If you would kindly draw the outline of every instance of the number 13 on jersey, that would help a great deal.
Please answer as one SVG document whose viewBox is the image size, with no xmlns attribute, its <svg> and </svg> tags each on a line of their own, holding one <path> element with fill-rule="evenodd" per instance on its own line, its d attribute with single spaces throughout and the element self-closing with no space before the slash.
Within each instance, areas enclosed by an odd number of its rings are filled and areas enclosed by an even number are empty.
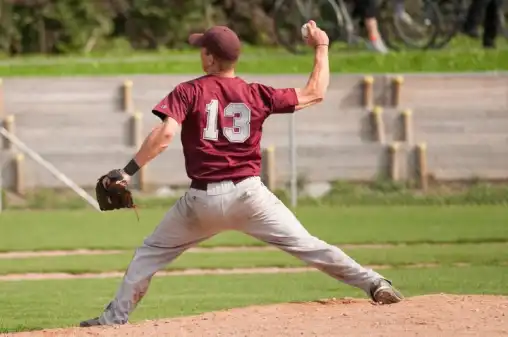
<svg viewBox="0 0 508 337">
<path fill-rule="evenodd" d="M 233 127 L 222 127 L 222 132 L 228 141 L 234 143 L 244 143 L 250 136 L 250 128 L 251 112 L 250 108 L 243 103 L 229 103 L 223 111 L 224 117 L 233 119 Z M 219 136 L 218 123 L 219 107 L 218 100 L 213 99 L 211 102 L 206 105 L 207 123 L 203 133 L 203 138 L 207 140 L 217 141 Z"/>
</svg>

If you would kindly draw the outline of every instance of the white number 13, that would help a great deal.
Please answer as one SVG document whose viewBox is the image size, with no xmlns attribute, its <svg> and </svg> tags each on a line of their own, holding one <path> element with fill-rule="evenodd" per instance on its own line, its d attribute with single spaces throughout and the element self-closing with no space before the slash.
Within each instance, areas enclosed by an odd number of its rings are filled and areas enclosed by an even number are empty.
<svg viewBox="0 0 508 337">
<path fill-rule="evenodd" d="M 233 127 L 223 127 L 222 130 L 225 137 L 232 143 L 244 143 L 250 136 L 250 128 L 251 110 L 243 103 L 230 103 L 224 110 L 224 117 L 233 117 Z M 203 138 L 207 140 L 218 140 L 218 129 L 217 125 L 219 109 L 218 100 L 213 99 L 211 102 L 206 105 L 207 123 L 203 133 Z"/>
</svg>

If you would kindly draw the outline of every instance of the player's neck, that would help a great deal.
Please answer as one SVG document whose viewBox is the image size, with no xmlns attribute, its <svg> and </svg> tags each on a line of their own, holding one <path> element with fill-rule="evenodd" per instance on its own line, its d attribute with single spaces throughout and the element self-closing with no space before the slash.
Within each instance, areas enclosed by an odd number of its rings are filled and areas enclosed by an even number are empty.
<svg viewBox="0 0 508 337">
<path fill-rule="evenodd" d="M 211 71 L 207 72 L 208 75 L 213 76 L 223 77 L 230 78 L 235 78 L 236 76 L 234 69 L 230 69 L 232 70 L 220 71 Z"/>
</svg>

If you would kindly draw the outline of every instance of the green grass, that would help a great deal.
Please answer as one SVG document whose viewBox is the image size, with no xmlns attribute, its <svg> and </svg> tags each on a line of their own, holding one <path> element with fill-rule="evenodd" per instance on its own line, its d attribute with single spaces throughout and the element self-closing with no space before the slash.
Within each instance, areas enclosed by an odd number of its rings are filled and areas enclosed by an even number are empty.
<svg viewBox="0 0 508 337">
<path fill-rule="evenodd" d="M 132 322 L 149 319 L 196 314 L 208 311 L 258 304 L 311 300 L 322 298 L 351 296 L 356 297 L 365 297 L 363 293 L 356 289 L 340 283 L 321 273 L 215 276 L 155 277 L 150 291 L 130 318 Z M 44 328 L 76 325 L 80 320 L 96 316 L 104 307 L 114 294 L 120 279 L 96 279 L 94 280 L 76 280 L 0 282 L 0 331 Z M 501 294 L 508 294 L 508 267 L 472 267 L 470 268 L 450 268 L 387 270 L 382 273 L 393 280 L 406 296 L 434 293 Z"/>
<path fill-rule="evenodd" d="M 428 264 L 451 265 L 455 263 L 467 263 L 473 265 L 498 265 L 508 263 L 508 243 L 490 243 L 488 244 L 468 244 L 439 246 L 431 245 L 400 246 L 385 248 L 353 248 L 345 249 L 346 252 L 360 263 L 370 265 L 383 265 L 400 266 L 412 264 Z M 63 272 L 76 274 L 83 273 L 95 273 L 113 271 L 124 271 L 131 259 L 133 252 L 119 254 L 103 255 L 46 257 L 19 259 L 0 259 L 0 274 L 27 273 L 50 273 Z M 305 266 L 301 261 L 290 255 L 280 251 L 264 251 L 260 252 L 228 252 L 186 253 L 167 266 L 166 270 L 180 270 L 192 268 L 217 269 L 268 267 L 294 267 Z"/>
<path fill-rule="evenodd" d="M 459 72 L 501 70 L 508 70 L 508 49 L 486 50 L 479 48 L 479 43 L 462 40 L 457 46 L 437 51 L 419 51 L 397 52 L 386 55 L 378 55 L 367 51 L 347 50 L 333 50 L 330 54 L 330 63 L 331 71 L 337 73 L 429 72 Z M 151 54 L 135 52 L 131 55 L 114 58 L 86 57 L 28 57 L 0 63 L 0 77 L 19 76 L 57 76 L 90 75 L 145 74 L 196 74 L 202 72 L 197 51 L 170 51 L 165 53 Z M 293 55 L 281 49 L 248 48 L 237 66 L 239 73 L 275 74 L 280 73 L 308 73 L 312 65 L 312 55 Z"/>
<path fill-rule="evenodd" d="M 440 207 L 302 207 L 297 210 L 297 215 L 304 225 L 311 233 L 332 243 L 378 243 L 501 242 L 508 242 L 508 227 L 505 222 L 508 217 L 508 208 L 501 206 L 460 206 Z M 131 249 L 139 245 L 146 236 L 150 234 L 164 214 L 162 210 L 145 210 L 140 211 L 141 221 L 138 223 L 133 212 L 125 211 L 102 213 L 87 211 L 9 211 L 0 214 L 0 251 L 44 250 L 59 249 L 69 250 L 78 248 L 101 249 Z M 204 242 L 202 246 L 227 246 L 262 245 L 262 243 L 241 233 L 226 232 Z"/>
</svg>

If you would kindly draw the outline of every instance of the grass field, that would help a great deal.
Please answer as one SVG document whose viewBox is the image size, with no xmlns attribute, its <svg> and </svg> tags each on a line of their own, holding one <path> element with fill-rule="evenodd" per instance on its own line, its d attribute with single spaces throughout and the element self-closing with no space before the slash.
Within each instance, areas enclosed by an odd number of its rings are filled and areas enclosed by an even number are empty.
<svg viewBox="0 0 508 337">
<path fill-rule="evenodd" d="M 337 73 L 372 73 L 395 72 L 456 72 L 508 70 L 508 47 L 500 38 L 500 48 L 493 50 L 482 50 L 478 41 L 460 38 L 444 50 L 395 52 L 387 55 L 378 55 L 364 50 L 337 48 L 331 50 L 330 57 L 331 71 Z M 122 54 L 110 56 L 101 55 L 94 57 L 71 56 L 55 57 L 25 57 L 0 61 L 0 77 L 19 76 L 54 76 L 95 75 L 100 76 L 122 74 L 189 74 L 201 73 L 198 53 L 194 51 L 169 51 L 158 53 L 126 52 Z M 293 55 L 282 49 L 272 49 L 247 47 L 238 66 L 238 73 L 308 73 L 312 64 L 312 55 Z"/>
<path fill-rule="evenodd" d="M 349 248 L 343 249 L 362 264 L 376 265 L 401 266 L 419 264 L 430 264 L 449 265 L 461 263 L 466 263 L 472 265 L 499 265 L 508 262 L 508 243 L 490 243 L 486 244 L 465 244 L 444 246 L 436 245 L 422 245 L 400 246 L 377 248 Z M 62 272 L 75 274 L 84 273 L 96 273 L 112 271 L 124 271 L 133 255 L 131 251 L 118 254 L 96 255 L 66 256 L 35 258 L 13 259 L 0 259 L 0 274 L 39 273 L 51 273 Z M 190 253 L 184 254 L 173 263 L 167 266 L 166 270 L 203 269 L 218 269 L 277 267 L 299 267 L 304 265 L 301 261 L 284 252 L 276 251 L 265 251 L 251 252 L 239 251 L 237 252 L 222 252 Z"/>
<path fill-rule="evenodd" d="M 507 208 L 503 206 L 395 207 L 302 207 L 296 211 L 298 217 L 310 232 L 335 244 L 346 243 L 416 243 L 449 242 L 508 242 Z M 9 211 L 0 215 L 1 226 L 0 251 L 38 250 L 87 248 L 92 249 L 131 249 L 140 244 L 143 238 L 149 234 L 163 216 L 165 210 L 155 210 L 145 209 L 140 211 L 141 221 L 138 223 L 133 212 L 123 211 L 106 214 L 87 211 L 59 211 L 51 212 Z M 229 246 L 262 245 L 259 241 L 242 234 L 229 231 L 203 243 L 202 246 Z"/>
<path fill-rule="evenodd" d="M 297 215 L 312 233 L 332 243 L 348 244 L 344 250 L 364 265 L 384 265 L 378 271 L 393 280 L 406 296 L 432 293 L 507 294 L 508 272 L 508 209 L 502 206 L 404 207 L 365 207 L 302 207 L 297 210 Z M 74 274 L 124 271 L 132 256 L 132 250 L 151 231 L 163 214 L 163 210 L 141 210 L 141 222 L 130 212 L 118 212 L 103 214 L 83 211 L 8 211 L 0 215 L 0 251 L 17 251 L 61 249 L 71 250 L 85 248 L 122 249 L 116 254 L 12 258 L 0 258 L 0 275 L 35 273 L 70 273 Z M 282 273 L 272 274 L 168 276 L 155 277 L 146 298 L 134 313 L 131 321 L 195 314 L 213 310 L 258 304 L 347 296 L 365 297 L 361 292 L 318 272 Z M 97 315 L 114 294 L 121 278 L 102 279 L 0 281 L 0 332 L 26 330 L 74 325 L 82 319 Z M 179 258 L 166 270 L 251 268 L 260 267 L 302 267 L 303 263 L 291 256 L 276 250 L 230 251 L 188 252 Z M 261 244 L 246 236 L 234 233 L 226 233 L 204 243 L 208 247 L 258 245 Z M 354 246 L 360 243 L 374 244 L 370 246 Z"/>
</svg>

